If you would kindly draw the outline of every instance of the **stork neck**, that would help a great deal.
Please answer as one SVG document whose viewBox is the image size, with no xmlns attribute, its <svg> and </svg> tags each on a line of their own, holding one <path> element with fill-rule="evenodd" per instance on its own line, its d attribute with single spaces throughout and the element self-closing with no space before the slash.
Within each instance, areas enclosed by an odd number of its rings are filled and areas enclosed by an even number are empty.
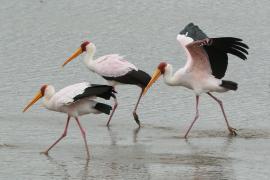
<svg viewBox="0 0 270 180">
<path fill-rule="evenodd" d="M 88 65 L 92 62 L 90 61 L 93 61 L 93 59 L 95 52 L 94 50 L 90 51 L 91 50 L 87 50 L 84 58 L 84 62 L 87 66 Z"/>
<path fill-rule="evenodd" d="M 51 101 L 50 100 L 53 96 L 55 94 L 55 90 L 53 86 L 49 85 L 46 89 L 44 95 L 44 103 L 49 102 L 47 101 Z"/>
<path fill-rule="evenodd" d="M 168 64 L 165 69 L 165 71 L 163 75 L 165 83 L 168 85 L 172 86 L 176 85 L 175 78 L 175 76 L 173 74 L 173 69 L 172 65 Z"/>
</svg>

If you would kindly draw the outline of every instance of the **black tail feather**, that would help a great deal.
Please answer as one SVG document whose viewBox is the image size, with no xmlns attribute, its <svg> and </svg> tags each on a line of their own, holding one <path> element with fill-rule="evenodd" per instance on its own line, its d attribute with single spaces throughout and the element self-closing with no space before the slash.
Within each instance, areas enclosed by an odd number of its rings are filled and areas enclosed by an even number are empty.
<svg viewBox="0 0 270 180">
<path fill-rule="evenodd" d="M 109 115 L 111 110 L 112 110 L 112 107 L 109 105 L 102 103 L 97 103 L 94 108 L 99 111 L 101 112 Z"/>
<path fill-rule="evenodd" d="M 230 90 L 237 90 L 238 86 L 238 84 L 232 81 L 222 80 L 222 84 L 220 86 Z"/>
</svg>

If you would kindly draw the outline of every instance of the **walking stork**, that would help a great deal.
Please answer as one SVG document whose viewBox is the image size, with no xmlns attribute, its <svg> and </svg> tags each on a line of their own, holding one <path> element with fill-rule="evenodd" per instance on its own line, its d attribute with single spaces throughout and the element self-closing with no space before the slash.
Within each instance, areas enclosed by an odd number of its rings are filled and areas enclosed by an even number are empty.
<svg viewBox="0 0 270 180">
<path fill-rule="evenodd" d="M 185 51 L 187 57 L 187 61 L 184 67 L 180 69 L 173 74 L 173 66 L 165 62 L 160 63 L 154 73 L 150 81 L 142 94 L 145 94 L 152 84 L 157 80 L 160 75 L 163 75 L 165 83 L 170 86 L 183 86 L 194 91 L 196 98 L 196 114 L 184 137 L 187 138 L 189 132 L 199 116 L 198 103 L 199 105 L 199 98 L 202 93 L 206 93 L 219 104 L 226 122 L 227 127 L 231 135 L 236 135 L 236 130 L 230 126 L 224 110 L 222 101 L 214 96 L 211 92 L 225 92 L 231 90 L 237 90 L 238 86 L 236 82 L 221 79 L 224 77 L 228 63 L 228 54 L 234 55 L 244 60 L 248 59 L 246 58 L 248 46 L 242 42 L 242 40 L 238 38 L 230 37 L 208 38 L 204 32 L 197 26 L 192 23 L 190 23 L 178 34 L 177 39 Z"/>
<path fill-rule="evenodd" d="M 71 61 L 84 52 L 85 52 L 84 63 L 90 71 L 98 74 L 108 81 L 108 84 L 114 87 L 120 84 L 127 84 L 136 85 L 141 88 L 141 92 L 138 99 L 133 112 L 134 119 L 140 127 L 140 122 L 137 113 L 136 113 L 138 105 L 141 99 L 143 91 L 146 86 L 150 80 L 151 76 L 145 72 L 141 70 L 139 70 L 136 66 L 131 63 L 127 61 L 121 56 L 117 54 L 111 54 L 100 57 L 94 60 L 94 56 L 96 51 L 96 47 L 94 43 L 88 41 L 84 41 L 81 45 L 71 56 L 71 57 L 66 60 L 62 66 L 64 66 Z M 116 97 L 115 99 L 115 103 L 111 114 L 107 122 L 108 127 L 112 117 L 118 104 Z"/>
<path fill-rule="evenodd" d="M 47 155 L 50 150 L 62 139 L 66 136 L 69 123 L 72 116 L 76 121 L 79 127 L 84 140 L 86 150 L 87 154 L 87 159 L 91 158 L 90 157 L 86 137 L 85 131 L 82 126 L 78 118 L 80 116 L 91 113 L 97 114 L 104 113 L 109 115 L 111 110 L 111 106 L 106 104 L 100 103 L 94 99 L 98 97 L 108 100 L 112 97 L 115 98 L 114 91 L 112 86 L 91 84 L 86 82 L 75 84 L 66 87 L 56 92 L 52 85 L 43 85 L 35 96 L 24 109 L 23 112 L 24 112 L 41 98 L 44 97 L 43 102 L 44 106 L 49 110 L 54 111 L 65 113 L 68 115 L 67 120 L 63 134 L 46 150 L 43 153 Z"/>
</svg>

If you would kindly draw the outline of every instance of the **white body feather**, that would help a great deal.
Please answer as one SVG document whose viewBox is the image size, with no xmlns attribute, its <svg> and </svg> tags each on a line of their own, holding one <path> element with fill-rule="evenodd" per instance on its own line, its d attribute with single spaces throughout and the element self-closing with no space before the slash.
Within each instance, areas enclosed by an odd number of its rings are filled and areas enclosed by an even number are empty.
<svg viewBox="0 0 270 180">
<path fill-rule="evenodd" d="M 70 116 L 75 117 L 91 113 L 99 113 L 99 111 L 98 111 L 94 108 L 97 102 L 93 100 L 96 96 L 81 99 L 75 102 L 73 98 L 78 95 L 83 93 L 86 88 L 90 86 L 90 84 L 86 82 L 82 82 L 84 83 L 80 83 L 68 86 L 62 89 L 55 93 L 55 91 L 54 87 L 50 85 L 47 87 L 45 91 L 43 103 L 46 108 L 53 111 L 61 112 L 66 113 Z"/>
<path fill-rule="evenodd" d="M 124 57 L 117 54 L 111 54 L 100 57 L 94 60 L 93 59 L 96 49 L 95 45 L 91 42 L 90 44 L 86 46 L 86 54 L 84 58 L 84 62 L 86 65 L 91 71 L 96 73 L 102 76 L 111 77 L 119 77 L 124 75 L 133 70 L 139 71 L 138 70 L 138 68 L 133 64 L 124 59 Z M 115 83 L 111 83 L 110 85 L 117 84 L 116 81 Z"/>
<path fill-rule="evenodd" d="M 179 85 L 191 89 L 198 95 L 202 93 L 215 91 L 216 92 L 224 92 L 228 90 L 219 85 L 223 82 L 219 79 L 216 79 L 212 74 L 212 72 L 207 53 L 203 49 L 199 47 L 187 46 L 194 41 L 193 39 L 188 37 L 184 35 L 177 35 L 177 39 L 184 49 L 186 53 L 187 57 L 187 61 L 184 67 L 180 69 L 173 74 L 173 70 L 171 65 L 169 64 L 166 66 L 164 76 L 165 83 L 172 86 L 177 86 Z"/>
</svg>

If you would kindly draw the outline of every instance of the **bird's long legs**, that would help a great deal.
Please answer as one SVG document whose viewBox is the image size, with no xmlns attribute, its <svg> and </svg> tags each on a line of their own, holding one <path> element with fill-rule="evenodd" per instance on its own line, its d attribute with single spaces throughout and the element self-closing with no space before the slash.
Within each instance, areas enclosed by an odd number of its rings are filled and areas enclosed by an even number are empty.
<svg viewBox="0 0 270 180">
<path fill-rule="evenodd" d="M 198 118 L 199 116 L 198 106 L 199 102 L 199 97 L 200 96 L 196 95 L 196 114 L 193 121 L 192 122 L 187 131 L 184 137 L 185 138 L 187 138 L 187 136 L 189 132 Z"/>
<path fill-rule="evenodd" d="M 211 97 L 216 101 L 217 101 L 220 106 L 221 109 L 225 120 L 226 122 L 227 127 L 230 132 L 231 135 L 237 135 L 236 130 L 237 129 L 232 128 L 229 124 L 228 119 L 227 121 L 227 117 L 224 110 L 222 101 L 217 98 L 210 93 L 208 92 L 207 94 Z"/>
<path fill-rule="evenodd" d="M 137 102 L 133 111 L 133 113 L 134 119 L 140 128 L 140 123 L 139 118 L 136 112 L 137 110 L 137 108 L 143 94 L 143 89 L 144 91 L 143 87 L 142 89 Z"/>
<path fill-rule="evenodd" d="M 69 123 L 70 120 L 70 116 L 68 116 L 64 131 L 63 134 L 59 137 L 61 138 L 59 138 L 45 151 L 41 153 L 44 153 L 46 155 L 48 155 L 48 152 L 62 139 L 66 136 Z"/>
<path fill-rule="evenodd" d="M 109 126 L 111 120 L 118 105 L 117 99 L 118 98 L 114 97 L 114 105 L 111 113 L 106 125 Z"/>
<path fill-rule="evenodd" d="M 87 153 L 87 159 L 90 159 L 90 155 L 87 143 L 85 130 L 83 129 L 80 123 L 78 118 L 77 117 L 75 118 L 78 125 L 80 129 L 82 136 L 84 140 L 85 146 Z"/>
</svg>

